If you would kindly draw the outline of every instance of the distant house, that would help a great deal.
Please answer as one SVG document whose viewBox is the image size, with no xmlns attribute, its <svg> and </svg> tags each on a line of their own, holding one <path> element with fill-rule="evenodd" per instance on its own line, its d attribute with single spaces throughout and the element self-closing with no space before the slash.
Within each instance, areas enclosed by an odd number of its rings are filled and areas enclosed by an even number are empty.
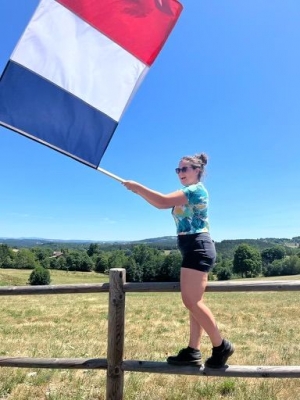
<svg viewBox="0 0 300 400">
<path fill-rule="evenodd" d="M 62 256 L 63 254 L 63 252 L 58 251 L 54 251 L 52 256 L 48 257 L 51 258 L 58 258 Z"/>
</svg>

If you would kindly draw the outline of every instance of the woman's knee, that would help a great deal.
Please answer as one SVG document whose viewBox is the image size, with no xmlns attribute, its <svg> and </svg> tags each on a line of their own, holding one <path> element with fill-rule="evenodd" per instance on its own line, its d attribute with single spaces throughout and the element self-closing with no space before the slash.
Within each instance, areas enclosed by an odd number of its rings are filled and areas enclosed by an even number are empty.
<svg viewBox="0 0 300 400">
<path fill-rule="evenodd" d="M 192 311 L 198 308 L 201 308 L 201 305 L 203 300 L 203 296 L 201 295 L 196 296 L 192 296 L 188 293 L 182 293 L 181 295 L 184 306 L 189 310 Z"/>
</svg>

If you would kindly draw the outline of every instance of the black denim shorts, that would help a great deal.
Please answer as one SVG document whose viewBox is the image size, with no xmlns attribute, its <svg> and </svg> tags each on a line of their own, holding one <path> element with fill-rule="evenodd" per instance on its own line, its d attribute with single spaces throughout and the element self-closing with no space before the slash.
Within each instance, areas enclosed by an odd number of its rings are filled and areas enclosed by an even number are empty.
<svg viewBox="0 0 300 400">
<path fill-rule="evenodd" d="M 188 268 L 204 272 L 209 272 L 213 267 L 215 263 L 216 259 L 216 251 L 214 242 L 211 238 L 209 233 L 198 233 L 194 234 L 178 235 L 177 240 L 178 247 L 180 251 L 183 258 L 181 263 L 182 268 Z"/>
</svg>

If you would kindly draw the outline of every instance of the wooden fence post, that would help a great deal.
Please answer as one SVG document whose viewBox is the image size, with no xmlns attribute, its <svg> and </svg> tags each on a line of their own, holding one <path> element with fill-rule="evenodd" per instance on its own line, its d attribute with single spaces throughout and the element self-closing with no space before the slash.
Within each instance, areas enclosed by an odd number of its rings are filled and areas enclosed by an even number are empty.
<svg viewBox="0 0 300 400">
<path fill-rule="evenodd" d="M 124 378 L 124 372 L 122 367 L 124 348 L 124 336 L 125 314 L 125 293 L 123 285 L 124 285 L 126 278 L 126 270 L 122 268 L 114 268 L 109 270 L 109 298 L 108 321 L 108 336 L 107 359 L 107 375 L 106 396 L 106 400 L 123 400 Z"/>
</svg>

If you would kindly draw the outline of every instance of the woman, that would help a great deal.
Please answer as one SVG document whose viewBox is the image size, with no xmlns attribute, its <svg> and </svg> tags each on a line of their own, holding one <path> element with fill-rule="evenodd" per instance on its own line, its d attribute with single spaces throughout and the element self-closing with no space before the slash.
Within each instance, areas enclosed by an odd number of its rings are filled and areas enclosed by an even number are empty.
<svg viewBox="0 0 300 400">
<path fill-rule="evenodd" d="M 216 257 L 215 247 L 209 233 L 208 214 L 208 192 L 200 181 L 207 163 L 207 157 L 204 153 L 191 156 L 185 156 L 181 158 L 179 165 L 175 170 L 184 188 L 166 195 L 152 190 L 134 181 L 127 181 L 123 183 L 126 188 L 139 195 L 152 205 L 160 209 L 172 208 L 172 212 L 177 228 L 177 243 L 183 258 L 181 268 L 180 282 L 182 301 L 189 311 L 190 327 L 190 334 L 188 346 L 180 351 L 176 356 L 170 356 L 167 360 L 168 364 L 198 366 L 202 365 L 200 348 L 201 338 L 204 330 L 208 335 L 212 344 L 212 355 L 205 362 L 205 367 L 216 368 L 221 368 L 225 365 L 227 360 L 234 353 L 234 346 L 227 340 L 222 338 L 214 317 L 211 311 L 204 303 L 203 299 L 208 279 L 208 274 L 214 265 Z"/>
</svg>

